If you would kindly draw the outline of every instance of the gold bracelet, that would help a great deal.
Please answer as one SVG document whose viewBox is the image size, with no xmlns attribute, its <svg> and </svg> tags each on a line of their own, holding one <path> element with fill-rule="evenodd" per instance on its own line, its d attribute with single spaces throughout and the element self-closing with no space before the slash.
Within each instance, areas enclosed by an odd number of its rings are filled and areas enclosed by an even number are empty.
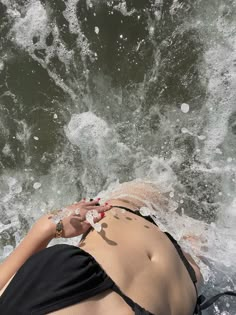
<svg viewBox="0 0 236 315">
<path fill-rule="evenodd" d="M 61 238 L 62 237 L 63 229 L 63 223 L 61 219 L 56 225 L 56 229 L 55 238 Z"/>
</svg>

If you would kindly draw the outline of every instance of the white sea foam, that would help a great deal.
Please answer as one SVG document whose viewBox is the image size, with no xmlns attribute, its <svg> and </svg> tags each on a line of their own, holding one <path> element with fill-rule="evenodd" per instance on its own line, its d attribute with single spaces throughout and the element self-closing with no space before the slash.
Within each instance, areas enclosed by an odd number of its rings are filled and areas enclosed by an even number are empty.
<svg viewBox="0 0 236 315">
<path fill-rule="evenodd" d="M 43 37 L 48 34 L 48 26 L 47 28 L 48 20 L 47 13 L 40 1 L 32 1 L 28 7 L 25 17 L 17 17 L 14 25 L 12 29 L 15 35 L 16 43 L 26 48 L 31 47 L 32 45 L 32 40 L 34 36 L 39 37 Z"/>
<path fill-rule="evenodd" d="M 215 149 L 224 142 L 226 141 L 229 136 L 228 131 L 228 121 L 230 116 L 236 109 L 235 103 L 236 95 L 236 69 L 234 65 L 236 56 L 235 52 L 236 42 L 234 34 L 236 30 L 235 23 L 232 23 L 232 19 L 226 16 L 225 11 L 234 16 L 233 7 L 226 4 L 222 4 L 219 11 L 220 15 L 215 17 L 216 12 L 209 10 L 206 13 L 208 17 L 208 21 L 205 21 L 204 27 L 208 32 L 206 36 L 211 38 L 210 42 L 206 42 L 206 51 L 204 55 L 205 61 L 205 65 L 204 65 L 208 79 L 208 95 L 209 95 L 207 103 L 208 115 L 208 119 L 206 127 L 207 137 L 207 141 L 205 142 L 204 151 L 202 158 L 207 161 L 214 159 L 215 155 Z M 219 41 L 219 37 L 222 39 Z"/>
<path fill-rule="evenodd" d="M 236 189 L 234 181 L 236 173 L 235 161 L 228 158 L 235 154 L 235 136 L 229 128 L 229 120 L 231 116 L 236 110 L 235 102 L 236 96 L 236 83 L 235 54 L 236 42 L 234 34 L 236 29 L 235 23 L 232 23 L 234 14 L 233 7 L 225 3 L 221 5 L 218 16 L 216 17 L 217 12 L 214 12 L 208 8 L 206 13 L 201 12 L 199 15 L 207 18 L 202 25 L 206 34 L 206 49 L 204 56 L 205 60 L 204 67 L 208 80 L 208 97 L 206 106 L 208 111 L 204 133 L 203 149 L 200 157 L 202 161 L 208 163 L 208 167 L 200 166 L 204 172 L 210 172 L 213 174 L 220 174 L 222 181 L 222 187 L 219 195 L 221 199 L 219 206 L 216 230 L 217 237 L 210 237 L 210 244 L 208 253 L 214 261 L 222 261 L 221 256 L 224 257 L 224 264 L 232 267 L 233 263 L 236 259 L 235 249 L 236 247 L 236 237 L 235 230 L 236 218 L 235 197 Z M 211 41 L 207 41 L 208 37 Z"/>
<path fill-rule="evenodd" d="M 82 180 L 85 187 L 90 187 L 90 194 L 94 194 L 103 180 L 103 178 L 107 178 L 108 181 L 112 181 L 115 179 L 120 168 L 128 167 L 126 166 L 129 165 L 131 156 L 129 148 L 121 142 L 120 142 L 116 133 L 108 125 L 105 121 L 91 112 L 87 112 L 77 115 L 73 115 L 68 125 L 65 129 L 66 134 L 71 143 L 72 143 L 78 147 L 82 156 L 84 167 L 84 172 L 82 176 Z M 96 169 L 96 178 L 95 180 L 93 174 Z"/>
<path fill-rule="evenodd" d="M 63 42 L 60 38 L 58 28 L 54 21 L 51 21 L 49 17 L 50 13 L 42 4 L 39 0 L 32 0 L 25 4 L 25 13 L 14 17 L 15 22 L 14 23 L 10 33 L 11 40 L 24 49 L 30 54 L 32 58 L 38 62 L 48 73 L 52 80 L 75 101 L 77 100 L 77 93 L 69 86 L 63 80 L 55 71 L 49 69 L 48 65 L 51 61 L 52 57 L 57 56 L 65 66 L 68 71 L 73 59 L 74 54 L 72 50 L 68 50 Z M 46 38 L 51 33 L 54 39 L 53 45 L 49 46 L 46 43 Z M 35 53 L 36 49 L 44 50 L 45 54 L 44 59 L 39 58 Z M 74 12 L 70 9 L 77 4 L 70 2 L 69 7 L 69 12 Z M 87 44 L 81 40 L 81 48 L 83 42 L 84 48 Z M 88 52 L 88 48 L 84 50 L 84 55 Z M 73 19 L 69 19 L 70 24 Z M 33 41 L 35 37 L 36 42 Z M 65 11 L 66 16 L 67 11 Z"/>
<path fill-rule="evenodd" d="M 223 142 L 227 134 L 228 128 L 228 120 L 233 111 L 236 110 L 234 99 L 236 98 L 236 76 L 234 77 L 231 65 L 232 65 L 233 57 L 230 49 L 226 46 L 221 46 L 217 45 L 208 50 L 205 55 L 206 63 L 208 63 L 209 79 L 209 83 L 208 87 L 209 91 L 208 108 L 213 108 L 209 112 L 207 128 L 206 127 L 207 139 L 205 143 L 203 158 L 207 160 L 214 158 L 215 149 Z M 227 79 L 227 86 L 223 83 Z"/>
<path fill-rule="evenodd" d="M 175 15 L 178 11 L 178 10 L 183 8 L 184 4 L 185 3 L 178 1 L 180 0 L 173 0 L 173 4 L 171 6 L 169 10 L 171 16 L 172 14 L 172 16 Z"/>
<path fill-rule="evenodd" d="M 92 61 L 94 57 L 94 53 L 90 50 L 89 43 L 85 35 L 82 33 L 79 21 L 78 20 L 76 13 L 77 9 L 77 0 L 73 0 L 66 3 L 66 8 L 63 14 L 69 24 L 70 32 L 77 35 L 76 43 L 78 48 L 81 50 L 82 58 L 86 57 L 84 56 L 89 56 Z"/>
<path fill-rule="evenodd" d="M 121 2 L 114 6 L 113 5 L 113 9 L 118 11 L 125 16 L 129 16 L 133 15 L 136 11 L 137 10 L 133 9 L 129 11 L 127 9 L 126 1 L 121 1 Z"/>
</svg>

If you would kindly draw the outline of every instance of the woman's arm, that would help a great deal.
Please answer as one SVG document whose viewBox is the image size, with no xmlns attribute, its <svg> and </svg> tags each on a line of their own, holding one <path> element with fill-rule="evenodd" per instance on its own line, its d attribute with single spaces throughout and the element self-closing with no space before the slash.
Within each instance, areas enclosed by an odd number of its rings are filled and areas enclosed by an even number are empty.
<svg viewBox="0 0 236 315">
<path fill-rule="evenodd" d="M 56 224 L 50 219 L 53 215 L 45 215 L 38 219 L 26 236 L 13 252 L 8 256 L 0 266 L 0 291 L 25 262 L 30 256 L 47 247 L 50 241 L 55 237 L 56 231 Z M 80 202 L 67 207 L 66 210 L 70 211 L 71 215 L 64 217 L 62 221 L 63 223 L 63 227 L 62 238 L 69 238 L 77 236 L 87 232 L 91 225 L 86 220 L 86 215 L 88 211 L 95 209 L 100 215 L 94 219 L 94 223 L 100 221 L 104 216 L 104 212 L 112 208 L 110 205 L 106 204 L 102 206 L 97 206 L 99 199 L 88 202 L 84 200 Z M 79 214 L 75 211 L 79 209 Z"/>
<path fill-rule="evenodd" d="M 49 219 L 49 215 L 45 215 L 38 220 L 33 226 L 29 232 L 26 236 L 18 246 L 4 261 L 0 266 L 0 291 L 10 279 L 24 263 L 28 258 L 42 249 L 46 248 L 50 241 L 54 238 L 55 234 L 56 228 L 55 224 Z"/>
</svg>

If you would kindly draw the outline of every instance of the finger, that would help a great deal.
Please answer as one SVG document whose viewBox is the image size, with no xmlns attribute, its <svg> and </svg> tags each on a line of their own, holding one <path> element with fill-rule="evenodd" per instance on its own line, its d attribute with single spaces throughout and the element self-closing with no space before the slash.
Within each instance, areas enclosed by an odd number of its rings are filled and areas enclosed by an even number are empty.
<svg viewBox="0 0 236 315">
<path fill-rule="evenodd" d="M 101 198 L 97 198 L 95 199 L 90 201 L 86 201 L 84 204 L 84 205 L 89 206 L 94 206 L 98 203 L 100 203 L 98 202 L 102 199 Z"/>
<path fill-rule="evenodd" d="M 94 223 L 96 223 L 100 221 L 101 220 L 106 216 L 105 211 L 101 212 L 100 212 L 98 217 L 94 218 Z"/>
<path fill-rule="evenodd" d="M 71 205 L 67 207 L 75 207 L 81 205 L 82 202 L 84 205 L 85 201 L 82 200 L 78 202 L 75 202 Z"/>
<path fill-rule="evenodd" d="M 96 223 L 103 219 L 104 218 L 106 214 L 105 215 L 105 211 L 101 212 L 100 212 L 98 216 L 93 218 L 93 222 Z M 83 222 L 83 224 L 86 224 L 91 226 L 91 224 L 85 219 Z"/>
<path fill-rule="evenodd" d="M 92 206 L 88 206 L 86 207 L 86 211 L 95 210 L 99 212 L 107 211 L 111 209 L 113 207 L 110 205 L 104 205 L 102 206 L 95 206 L 97 207 Z"/>
<path fill-rule="evenodd" d="M 112 207 L 112 205 L 107 204 L 99 207 L 98 208 L 98 212 L 100 213 L 101 212 L 105 212 L 111 209 Z"/>
</svg>

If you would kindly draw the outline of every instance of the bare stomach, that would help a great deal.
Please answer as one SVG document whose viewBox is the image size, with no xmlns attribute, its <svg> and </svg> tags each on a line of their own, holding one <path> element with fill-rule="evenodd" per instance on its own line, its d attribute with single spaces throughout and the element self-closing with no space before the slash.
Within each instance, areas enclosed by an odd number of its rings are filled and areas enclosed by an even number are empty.
<svg viewBox="0 0 236 315">
<path fill-rule="evenodd" d="M 123 292 L 135 302 L 148 311 L 156 315 L 188 315 L 193 313 L 196 300 L 196 294 L 194 286 L 184 265 L 172 244 L 161 231 L 157 227 L 132 213 L 124 213 L 119 212 L 115 215 L 109 212 L 103 220 L 102 223 L 103 228 L 101 232 L 92 231 L 80 245 L 80 248 L 91 254 Z M 134 313 L 120 295 L 109 290 L 77 304 L 50 313 L 50 315 L 83 315 L 87 314 L 100 315 L 133 315 Z"/>
<path fill-rule="evenodd" d="M 132 315 L 135 313 L 131 309 L 121 297 L 116 293 L 110 290 L 108 290 L 103 293 L 97 295 L 82 302 L 62 309 L 48 314 L 53 315 L 86 315 L 90 314 L 97 315 L 111 315 L 109 314 L 116 315 Z"/>
</svg>

